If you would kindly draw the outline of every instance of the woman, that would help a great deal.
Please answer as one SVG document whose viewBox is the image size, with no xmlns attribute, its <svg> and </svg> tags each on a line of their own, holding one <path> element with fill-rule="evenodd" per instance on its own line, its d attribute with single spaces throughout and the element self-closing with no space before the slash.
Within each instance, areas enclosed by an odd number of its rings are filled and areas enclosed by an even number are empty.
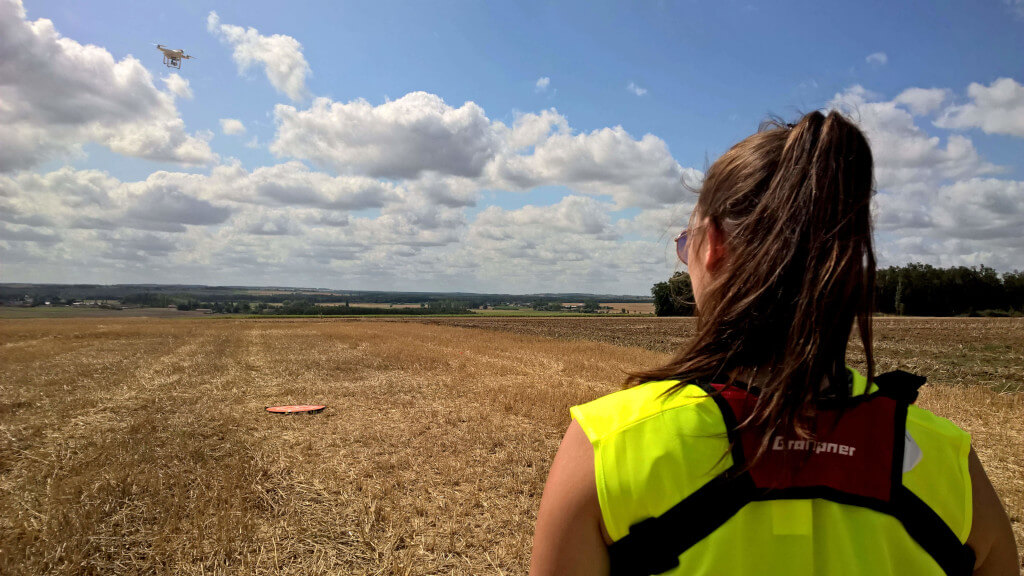
<svg viewBox="0 0 1024 576">
<path fill-rule="evenodd" d="M 573 419 L 555 458 L 539 509 L 530 574 L 943 574 L 1017 574 L 1017 554 L 1008 518 L 972 449 L 969 436 L 953 424 L 911 404 L 923 379 L 906 373 L 874 374 L 871 323 L 875 270 L 871 231 L 872 155 L 864 135 L 841 114 L 808 113 L 796 125 L 769 124 L 728 151 L 708 170 L 688 228 L 676 239 L 679 257 L 688 268 L 699 315 L 696 338 L 663 367 L 632 374 L 625 390 L 571 409 Z M 846 367 L 845 352 L 855 319 L 867 360 L 865 377 Z"/>
</svg>

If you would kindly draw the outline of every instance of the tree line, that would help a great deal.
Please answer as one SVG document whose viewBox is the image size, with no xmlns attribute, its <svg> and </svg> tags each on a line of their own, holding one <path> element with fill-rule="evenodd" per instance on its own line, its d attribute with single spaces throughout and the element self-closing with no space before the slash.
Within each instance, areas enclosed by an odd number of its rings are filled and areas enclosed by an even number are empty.
<svg viewBox="0 0 1024 576">
<path fill-rule="evenodd" d="M 466 302 L 454 300 L 437 300 L 419 304 L 421 307 L 400 307 L 396 308 L 351 306 L 347 303 L 343 305 L 334 305 L 326 306 L 306 301 L 285 301 L 281 307 L 268 307 L 263 310 L 262 314 L 301 315 L 391 315 L 397 314 L 404 315 L 466 314 L 471 312 Z"/>
<path fill-rule="evenodd" d="M 895 266 L 877 270 L 875 311 L 886 314 L 918 316 L 1024 316 L 1024 270 L 1000 274 L 988 266 L 939 268 L 928 264 L 911 263 L 903 266 Z M 694 313 L 693 294 L 689 274 L 677 271 L 669 280 L 654 284 L 651 291 L 654 298 L 655 313 L 659 316 L 688 316 Z"/>
</svg>

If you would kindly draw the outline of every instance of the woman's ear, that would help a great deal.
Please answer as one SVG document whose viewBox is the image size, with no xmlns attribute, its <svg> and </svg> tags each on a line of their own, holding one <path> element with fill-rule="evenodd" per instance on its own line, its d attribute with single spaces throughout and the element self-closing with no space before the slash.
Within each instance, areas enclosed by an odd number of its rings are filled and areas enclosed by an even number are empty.
<svg viewBox="0 0 1024 576">
<path fill-rule="evenodd" d="M 725 237 L 723 232 L 719 226 L 708 218 L 705 221 L 706 228 L 705 241 L 707 244 L 707 250 L 704 263 L 704 267 L 709 273 L 713 273 L 721 266 L 725 259 L 726 255 Z"/>
</svg>

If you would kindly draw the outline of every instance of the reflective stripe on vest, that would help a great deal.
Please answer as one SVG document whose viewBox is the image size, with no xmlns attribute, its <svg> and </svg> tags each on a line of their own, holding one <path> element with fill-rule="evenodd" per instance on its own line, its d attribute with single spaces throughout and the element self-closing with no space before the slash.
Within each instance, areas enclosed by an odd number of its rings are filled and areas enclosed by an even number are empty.
<svg viewBox="0 0 1024 576">
<path fill-rule="evenodd" d="M 818 431 L 819 443 L 779 438 L 762 461 L 748 470 L 746 463 L 757 449 L 735 432 L 735 416 L 749 399 L 746 392 L 728 388 L 716 394 L 692 384 L 669 396 L 661 394 L 677 382 L 652 382 L 572 408 L 572 413 L 594 445 L 597 488 L 606 527 L 614 542 L 609 549 L 614 574 L 701 573 L 848 573 L 867 574 L 904 573 L 970 573 L 974 555 L 964 543 L 970 530 L 970 484 L 966 461 L 970 438 L 954 425 L 912 405 L 914 389 L 897 386 L 899 378 L 880 376 L 872 386 L 853 371 L 852 392 L 860 396 L 837 422 L 819 418 L 831 432 Z M 909 430 L 924 453 L 920 463 L 910 473 L 903 473 L 904 430 Z M 800 459 L 801 466 L 779 465 L 794 458 Z"/>
</svg>

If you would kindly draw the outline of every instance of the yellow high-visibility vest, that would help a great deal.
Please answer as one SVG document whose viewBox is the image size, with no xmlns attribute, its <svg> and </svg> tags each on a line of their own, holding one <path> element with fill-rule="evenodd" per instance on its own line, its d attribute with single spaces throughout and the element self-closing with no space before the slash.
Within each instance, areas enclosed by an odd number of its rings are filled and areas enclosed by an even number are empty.
<svg viewBox="0 0 1024 576">
<path fill-rule="evenodd" d="M 679 381 L 650 382 L 571 408 L 571 414 L 593 444 L 596 485 L 604 524 L 613 542 L 609 549 L 614 574 L 765 575 L 857 574 L 862 575 L 970 574 L 975 557 L 966 543 L 972 524 L 972 492 L 968 464 L 971 436 L 949 421 L 910 404 L 914 400 L 887 393 L 881 376 L 870 387 L 863 376 L 851 370 L 851 397 L 832 431 L 811 441 L 777 437 L 761 464 L 746 466 L 754 447 L 733 428 L 744 397 L 693 383 L 670 395 L 663 394 Z"/>
</svg>

